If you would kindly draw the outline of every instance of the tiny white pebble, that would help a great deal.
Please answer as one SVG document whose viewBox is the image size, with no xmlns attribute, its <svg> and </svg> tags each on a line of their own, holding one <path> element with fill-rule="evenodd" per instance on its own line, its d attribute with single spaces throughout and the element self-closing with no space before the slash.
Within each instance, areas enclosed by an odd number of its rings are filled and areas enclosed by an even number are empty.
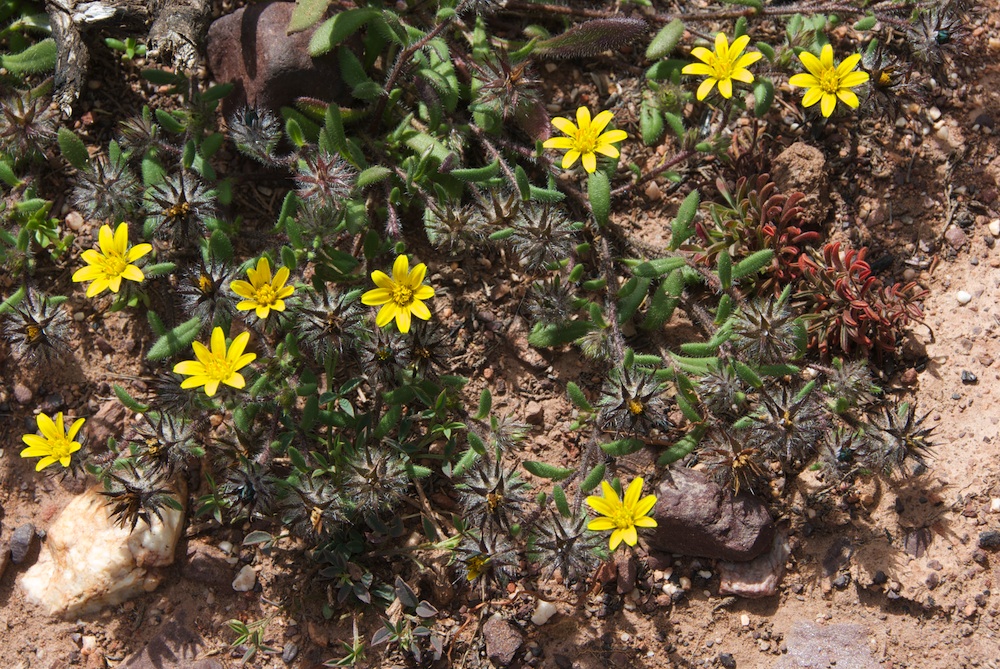
<svg viewBox="0 0 1000 669">
<path fill-rule="evenodd" d="M 539 626 L 543 625 L 548 622 L 557 611 L 556 606 L 549 602 L 543 600 L 539 600 L 531 618 L 532 623 Z"/>
<path fill-rule="evenodd" d="M 750 617 L 746 614 L 742 614 L 740 619 L 742 628 L 743 627 L 749 627 L 750 623 Z"/>
<path fill-rule="evenodd" d="M 82 312 L 74 312 L 73 315 L 73 319 L 77 322 L 81 322 L 85 319 L 85 314 Z"/>
<path fill-rule="evenodd" d="M 218 543 L 218 548 L 223 552 L 227 554 L 231 554 L 233 550 L 233 544 L 228 541 L 222 541 Z"/>
<path fill-rule="evenodd" d="M 232 584 L 233 589 L 238 592 L 247 592 L 252 591 L 256 583 L 256 573 L 251 565 L 244 565 L 237 574 Z"/>
<path fill-rule="evenodd" d="M 942 112 L 935 106 L 931 106 L 928 111 L 928 115 L 931 121 L 937 121 L 941 118 Z"/>
<path fill-rule="evenodd" d="M 702 570 L 698 571 L 698 576 L 703 579 L 708 580 L 712 578 L 712 572 L 708 570 Z"/>
<path fill-rule="evenodd" d="M 972 295 L 968 292 L 963 290 L 956 293 L 956 298 L 959 303 L 963 305 L 968 304 L 972 299 Z"/>
<path fill-rule="evenodd" d="M 992 498 L 991 500 L 990 513 L 1000 513 L 1000 498 Z"/>
<path fill-rule="evenodd" d="M 991 234 L 995 237 L 1000 237 L 1000 219 L 992 219 L 988 225 L 988 228 Z"/>
<path fill-rule="evenodd" d="M 621 641 L 627 643 L 631 640 L 631 636 L 626 632 L 621 632 L 620 637 Z"/>
</svg>

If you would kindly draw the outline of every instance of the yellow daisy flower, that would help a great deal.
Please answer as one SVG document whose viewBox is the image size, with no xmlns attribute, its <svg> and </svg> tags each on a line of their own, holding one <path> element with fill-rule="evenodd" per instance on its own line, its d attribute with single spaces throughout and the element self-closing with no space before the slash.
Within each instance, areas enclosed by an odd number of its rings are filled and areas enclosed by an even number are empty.
<svg viewBox="0 0 1000 669">
<path fill-rule="evenodd" d="M 605 481 L 601 482 L 603 497 L 588 496 L 585 502 L 601 516 L 590 521 L 587 528 L 594 531 L 613 530 L 609 540 L 610 550 L 614 551 L 623 540 L 629 547 L 637 544 L 637 527 L 657 527 L 657 522 L 648 515 L 657 500 L 653 494 L 640 499 L 640 496 L 644 482 L 641 477 L 637 477 L 629 485 L 624 496 L 624 500 L 620 500 L 617 494 L 610 484 Z"/>
<path fill-rule="evenodd" d="M 736 38 L 730 46 L 727 36 L 721 32 L 716 35 L 714 52 L 702 47 L 694 47 L 690 54 L 703 62 L 687 64 L 682 70 L 682 74 L 706 76 L 697 91 L 696 96 L 699 101 L 704 100 L 717 84 L 719 92 L 726 100 L 733 96 L 733 80 L 750 84 L 755 78 L 746 68 L 763 57 L 759 52 L 742 53 L 751 39 L 746 35 Z"/>
<path fill-rule="evenodd" d="M 426 273 L 426 265 L 422 263 L 409 270 L 407 255 L 399 255 L 394 263 L 391 277 L 378 270 L 372 272 L 371 277 L 377 288 L 368 291 L 362 295 L 362 303 L 371 306 L 383 305 L 376 317 L 376 326 L 383 327 L 395 318 L 397 327 L 401 333 L 407 333 L 411 323 L 411 315 L 426 321 L 431 315 L 428 307 L 422 302 L 435 296 L 434 288 L 422 284 Z"/>
<path fill-rule="evenodd" d="M 612 143 L 624 141 L 628 136 L 624 130 L 613 130 L 602 132 L 614 117 L 611 111 L 602 111 L 592 121 L 589 110 L 585 107 L 579 107 L 576 114 L 577 124 L 565 117 L 556 117 L 551 120 L 553 126 L 569 137 L 552 137 L 543 143 L 544 148 L 567 150 L 561 165 L 562 169 L 569 169 L 581 156 L 584 169 L 589 173 L 595 172 L 597 163 L 596 153 L 615 159 L 619 157 L 619 151 Z"/>
<path fill-rule="evenodd" d="M 232 281 L 231 286 L 232 291 L 244 299 L 236 305 L 236 309 L 242 311 L 255 310 L 257 317 L 261 319 L 266 319 L 272 309 L 279 312 L 285 310 L 284 298 L 289 297 L 294 291 L 294 286 L 285 286 L 290 273 L 287 267 L 280 267 L 272 278 L 271 268 L 266 257 L 261 257 L 258 261 L 256 268 L 248 268 L 247 275 L 249 281 L 237 280 Z"/>
<path fill-rule="evenodd" d="M 54 421 L 45 414 L 39 414 L 36 419 L 40 435 L 34 434 L 26 434 L 22 436 L 23 442 L 29 446 L 20 452 L 21 458 L 41 457 L 35 469 L 39 471 L 52 464 L 58 462 L 64 467 L 70 467 L 71 455 L 81 449 L 81 444 L 74 439 L 84 423 L 85 418 L 79 418 L 72 424 L 67 432 L 64 425 L 63 413 L 59 412 L 56 416 Z"/>
<path fill-rule="evenodd" d="M 858 97 L 851 89 L 868 81 L 869 73 L 853 70 L 861 60 L 861 54 L 854 54 L 846 58 L 838 66 L 834 62 L 833 47 L 827 43 L 823 47 L 819 58 L 805 50 L 799 54 L 799 59 L 809 72 L 793 75 L 789 80 L 790 85 L 807 88 L 802 101 L 803 107 L 809 107 L 820 101 L 823 117 L 830 117 L 835 109 L 838 99 L 855 110 L 859 105 Z"/>
<path fill-rule="evenodd" d="M 122 221 L 113 234 L 110 226 L 106 224 L 99 229 L 99 242 L 100 252 L 92 249 L 84 250 L 81 256 L 89 265 L 76 271 L 71 278 L 75 282 L 92 281 L 86 292 L 86 297 L 94 297 L 106 289 L 118 294 L 123 279 L 139 282 L 144 281 L 144 275 L 140 268 L 132 263 L 152 251 L 152 246 L 146 242 L 128 248 L 128 225 Z"/>
<path fill-rule="evenodd" d="M 182 381 L 181 388 L 186 389 L 204 386 L 206 395 L 210 397 L 216 393 L 220 384 L 225 384 L 237 389 L 245 388 L 246 381 L 239 371 L 255 359 L 257 354 L 244 352 L 250 336 L 247 331 L 236 336 L 227 351 L 224 333 L 220 327 L 215 327 L 211 336 L 211 350 L 196 340 L 192 345 L 197 360 L 182 361 L 174 366 L 173 372 L 191 377 Z"/>
</svg>

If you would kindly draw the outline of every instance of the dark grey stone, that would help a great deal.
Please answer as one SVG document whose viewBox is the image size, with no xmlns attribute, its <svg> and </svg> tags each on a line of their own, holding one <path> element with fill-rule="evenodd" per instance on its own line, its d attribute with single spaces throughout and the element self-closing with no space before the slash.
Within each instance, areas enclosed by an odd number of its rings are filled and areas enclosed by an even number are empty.
<svg viewBox="0 0 1000 669">
<path fill-rule="evenodd" d="M 28 523 L 20 526 L 15 530 L 10 539 L 10 548 L 11 558 L 14 564 L 20 564 L 26 560 L 32 553 L 37 546 L 38 542 L 38 538 L 33 524 Z"/>
<path fill-rule="evenodd" d="M 685 555 L 726 560 L 736 562 L 752 560 L 770 549 L 775 535 L 774 523 L 763 503 L 750 495 L 742 494 L 734 497 L 729 488 L 723 488 L 700 472 L 688 469 L 675 469 L 660 483 L 657 493 L 657 501 L 652 514 L 657 522 L 657 528 L 645 533 L 650 547 L 654 550 Z"/>
<path fill-rule="evenodd" d="M 991 530 L 980 533 L 978 541 L 979 547 L 985 549 L 995 549 L 1000 548 L 1000 531 Z"/>
<path fill-rule="evenodd" d="M 244 105 L 275 110 L 284 105 L 291 105 L 296 98 L 306 96 L 331 102 L 342 90 L 335 52 L 313 59 L 307 51 L 314 28 L 288 36 L 286 31 L 295 3 L 289 2 L 264 2 L 249 5 L 214 21 L 208 31 L 206 46 L 209 67 L 218 83 L 235 83 L 235 91 L 225 99 L 223 111 L 228 115 Z"/>
<path fill-rule="evenodd" d="M 523 634 L 511 623 L 497 614 L 491 617 L 484 623 L 482 631 L 487 657 L 495 667 L 510 667 L 523 644 Z"/>
<path fill-rule="evenodd" d="M 719 663 L 726 669 L 736 669 L 737 665 L 736 661 L 734 657 L 731 653 L 720 653 L 718 657 Z"/>
</svg>

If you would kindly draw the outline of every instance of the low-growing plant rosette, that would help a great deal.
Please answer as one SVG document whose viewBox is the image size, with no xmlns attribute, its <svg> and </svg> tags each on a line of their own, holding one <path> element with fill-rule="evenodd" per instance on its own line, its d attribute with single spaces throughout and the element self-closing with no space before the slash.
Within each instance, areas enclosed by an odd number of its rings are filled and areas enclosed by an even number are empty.
<svg viewBox="0 0 1000 669">
<path fill-rule="evenodd" d="M 40 413 L 36 418 L 39 434 L 26 434 L 22 436 L 22 440 L 28 447 L 19 452 L 21 458 L 41 457 L 34 470 L 39 471 L 57 462 L 65 468 L 69 467 L 73 454 L 82 448 L 81 442 L 74 440 L 85 422 L 85 418 L 78 418 L 70 425 L 68 431 L 65 427 L 63 413 L 59 411 L 54 420 L 44 413 Z"/>
<path fill-rule="evenodd" d="M 636 546 L 638 539 L 637 528 L 651 528 L 657 526 L 657 521 L 648 515 L 656 503 L 656 497 L 652 494 L 640 499 L 644 481 L 642 477 L 636 477 L 629 485 L 622 500 L 614 489 L 606 480 L 601 482 L 603 497 L 591 496 L 586 497 L 586 503 L 601 516 L 588 522 L 587 529 L 594 531 L 612 531 L 609 540 L 609 548 L 613 551 L 623 542 L 630 546 Z"/>
<path fill-rule="evenodd" d="M 433 288 L 423 284 L 426 273 L 426 264 L 420 263 L 410 269 L 407 255 L 399 255 L 394 262 L 391 277 L 379 270 L 372 271 L 371 278 L 377 287 L 362 294 L 362 303 L 369 306 L 381 306 L 376 318 L 376 326 L 384 327 L 394 320 L 400 333 L 404 334 L 409 331 L 413 317 L 428 321 L 432 315 L 424 301 L 434 297 L 435 293 Z"/>
<path fill-rule="evenodd" d="M 110 225 L 105 224 L 100 228 L 98 240 L 100 251 L 90 249 L 83 251 L 81 256 L 88 266 L 79 269 L 71 276 L 74 282 L 91 282 L 86 291 L 87 298 L 96 296 L 105 290 L 117 294 L 121 288 L 123 279 L 140 283 L 146 278 L 139 266 L 133 263 L 152 251 L 152 245 L 143 242 L 129 248 L 128 241 L 128 225 L 122 221 L 113 233 Z"/>
<path fill-rule="evenodd" d="M 551 124 L 568 137 L 552 137 L 543 143 L 543 147 L 567 151 L 560 166 L 564 169 L 570 169 L 579 158 L 585 170 L 589 173 L 594 173 L 597 168 L 597 153 L 613 159 L 619 158 L 620 152 L 614 144 L 625 140 L 628 136 L 625 131 L 616 129 L 603 131 L 614 118 L 613 112 L 605 110 L 592 119 L 589 109 L 581 106 L 576 110 L 576 125 L 569 118 L 559 117 L 551 118 Z"/>
<path fill-rule="evenodd" d="M 187 360 L 176 364 L 173 369 L 174 373 L 189 376 L 181 384 L 182 390 L 203 387 L 208 398 L 214 396 L 221 383 L 237 389 L 243 389 L 247 383 L 240 371 L 256 359 L 256 353 L 244 353 L 250 337 L 249 332 L 242 332 L 233 339 L 231 345 L 227 348 L 222 328 L 215 327 L 211 336 L 211 349 L 196 341 L 191 344 L 197 360 Z"/>
</svg>

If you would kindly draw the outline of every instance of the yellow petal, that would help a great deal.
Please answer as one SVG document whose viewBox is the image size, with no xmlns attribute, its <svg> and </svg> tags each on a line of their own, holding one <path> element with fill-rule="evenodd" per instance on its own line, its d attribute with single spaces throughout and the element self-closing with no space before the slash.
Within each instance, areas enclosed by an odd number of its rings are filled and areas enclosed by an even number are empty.
<svg viewBox="0 0 1000 669">
<path fill-rule="evenodd" d="M 427 300 L 432 298 L 436 295 L 434 290 L 431 286 L 423 285 L 416 288 L 413 292 L 414 299 L 419 300 Z"/>
<path fill-rule="evenodd" d="M 633 515 L 636 517 L 647 515 L 655 505 L 656 501 L 656 497 L 653 495 L 649 495 L 639 500 L 638 500 L 632 508 Z"/>
<path fill-rule="evenodd" d="M 614 115 L 611 111 L 605 110 L 599 113 L 593 120 L 591 124 L 591 131 L 595 134 L 600 134 L 614 118 Z"/>
<path fill-rule="evenodd" d="M 837 72 L 842 78 L 852 71 L 861 60 L 861 54 L 852 54 L 843 60 L 837 67 Z"/>
<path fill-rule="evenodd" d="M 581 132 L 582 131 L 588 130 L 591 123 L 591 116 L 588 108 L 583 106 L 582 106 L 577 109 L 576 116 L 577 124 Z"/>
<path fill-rule="evenodd" d="M 836 95 L 824 93 L 821 99 L 821 111 L 824 117 L 830 117 L 835 109 L 837 100 Z"/>
<path fill-rule="evenodd" d="M 50 449 L 49 441 L 38 435 L 34 434 L 26 434 L 22 436 L 22 441 L 30 447 L 28 449 L 24 449 L 21 453 L 21 457 L 35 457 L 45 453 L 40 453 L 34 452 L 40 449 L 46 452 Z"/>
<path fill-rule="evenodd" d="M 121 278 L 137 282 L 142 282 L 144 279 L 144 275 L 140 268 L 134 265 L 127 265 L 123 271 L 122 270 Z"/>
<path fill-rule="evenodd" d="M 812 74 L 817 77 L 821 76 L 825 69 L 821 61 L 813 54 L 807 51 L 803 51 L 799 54 L 799 58 L 805 68 Z"/>
<path fill-rule="evenodd" d="M 94 280 L 87 289 L 86 294 L 87 297 L 93 297 L 109 288 L 109 280 L 100 276 Z"/>
<path fill-rule="evenodd" d="M 395 283 L 404 285 L 409 272 L 409 266 L 408 257 L 404 254 L 398 256 L 394 262 L 392 272 L 392 278 Z"/>
<path fill-rule="evenodd" d="M 589 173 L 594 173 L 596 170 L 597 162 L 595 153 L 591 152 L 586 153 L 582 154 L 582 163 L 585 170 Z"/>
<path fill-rule="evenodd" d="M 77 282 L 81 282 L 92 281 L 102 275 L 101 271 L 97 266 L 89 265 L 79 269 L 72 275 L 72 281 Z"/>
<path fill-rule="evenodd" d="M 554 137 L 543 142 L 543 148 L 557 149 L 564 150 L 571 149 L 574 145 L 574 140 L 569 137 Z"/>
<path fill-rule="evenodd" d="M 802 103 L 804 107 L 810 107 L 817 103 L 823 96 L 822 88 L 816 87 L 812 87 L 807 90 L 803 98 Z"/>
<path fill-rule="evenodd" d="M 699 87 L 696 93 L 696 98 L 700 101 L 704 100 L 708 95 L 717 82 L 716 78 L 710 77 L 705 79 Z"/>
<path fill-rule="evenodd" d="M 285 301 L 282 299 L 276 299 L 271 303 L 270 308 L 274 311 L 280 312 L 285 311 L 286 307 Z"/>
<path fill-rule="evenodd" d="M 212 379 L 208 379 L 204 385 L 205 392 L 208 397 L 212 397 L 217 391 L 220 384 L 220 381 Z"/>
<path fill-rule="evenodd" d="M 40 471 L 46 467 L 57 462 L 56 458 L 50 455 L 40 460 L 36 466 L 35 471 Z"/>
<path fill-rule="evenodd" d="M 599 514 L 603 516 L 613 516 L 617 509 L 607 500 L 598 496 L 588 496 L 586 499 L 586 503 Z"/>
<path fill-rule="evenodd" d="M 621 507 L 621 501 L 615 489 L 606 481 L 601 481 L 602 492 L 605 500 L 607 500 L 616 509 Z"/>
<path fill-rule="evenodd" d="M 690 53 L 694 57 L 711 66 L 715 59 L 715 55 L 713 52 L 706 48 L 698 46 L 693 48 Z"/>
<path fill-rule="evenodd" d="M 561 165 L 562 169 L 567 169 L 571 167 L 581 155 L 580 152 L 575 149 L 572 149 L 565 154 Z"/>
<path fill-rule="evenodd" d="M 734 80 L 749 84 L 754 81 L 754 76 L 748 70 L 744 69 L 740 69 L 735 71 L 734 71 L 731 78 Z"/>
<path fill-rule="evenodd" d="M 715 51 L 719 60 L 725 60 L 729 50 L 728 45 L 728 39 L 726 35 L 720 32 L 715 36 Z"/>
<path fill-rule="evenodd" d="M 825 70 L 834 68 L 834 54 L 832 45 L 826 43 L 822 48 L 819 60 Z"/>
<path fill-rule="evenodd" d="M 617 528 L 611 535 L 609 541 L 609 547 L 611 551 L 614 551 L 622 541 L 623 537 L 623 530 Z"/>
<path fill-rule="evenodd" d="M 104 260 L 104 256 L 103 256 L 95 250 L 91 249 L 86 249 L 81 254 L 81 258 L 90 265 L 99 265 Z"/>
<path fill-rule="evenodd" d="M 239 357 L 239 358 L 232 362 L 232 368 L 235 370 L 241 369 L 249 364 L 258 356 L 254 353 L 246 353 Z"/>
<path fill-rule="evenodd" d="M 419 300 L 415 300 L 410 306 L 410 310 L 414 316 L 423 320 L 429 320 L 431 316 L 431 312 L 425 304 Z"/>
<path fill-rule="evenodd" d="M 237 311 L 248 311 L 255 310 L 257 306 L 256 300 L 242 300 L 236 306 Z"/>
<path fill-rule="evenodd" d="M 276 297 L 279 301 L 290 296 L 294 293 L 294 286 L 288 285 L 282 288 L 276 293 Z"/>
<path fill-rule="evenodd" d="M 270 284 L 272 278 L 270 265 L 268 259 L 263 255 L 258 261 L 256 269 L 256 280 L 255 285 L 259 285 Z"/>
<path fill-rule="evenodd" d="M 110 226 L 105 224 L 100 228 L 98 241 L 101 252 L 105 257 L 112 254 L 114 250 L 115 237 Z"/>
<path fill-rule="evenodd" d="M 719 91 L 723 98 L 730 99 L 732 98 L 733 89 L 732 84 L 732 80 L 729 78 L 719 80 L 718 85 Z"/>
<path fill-rule="evenodd" d="M 641 494 L 644 481 L 642 477 L 636 477 L 629 485 L 625 492 L 623 503 L 626 509 L 632 510 L 638 502 Z"/>
<path fill-rule="evenodd" d="M 858 108 L 859 104 L 859 100 L 856 94 L 848 90 L 841 90 L 837 92 L 837 97 L 851 108 Z"/>
<path fill-rule="evenodd" d="M 404 334 L 409 331 L 411 323 L 411 312 L 409 308 L 399 308 L 396 313 L 395 318 L 397 326 L 400 332 Z"/>
<path fill-rule="evenodd" d="M 246 384 L 245 378 L 241 374 L 234 372 L 225 381 L 226 384 L 234 388 L 239 389 L 243 389 Z"/>
<path fill-rule="evenodd" d="M 380 288 L 384 289 L 391 292 L 396 287 L 392 279 L 385 273 L 379 270 L 375 270 L 371 274 L 372 281 Z"/>
<path fill-rule="evenodd" d="M 47 439 L 52 440 L 60 439 L 65 435 L 62 427 L 57 425 L 50 417 L 41 412 L 35 419 L 40 431 Z M 61 422 L 61 413 L 58 413 L 56 419 Z"/>
<path fill-rule="evenodd" d="M 214 327 L 211 337 L 211 352 L 213 356 L 221 359 L 225 359 L 226 351 L 225 336 L 221 327 Z"/>
<path fill-rule="evenodd" d="M 266 319 L 270 313 L 271 305 L 262 305 L 258 304 L 255 308 L 255 312 L 257 317 L 262 320 Z"/>
<path fill-rule="evenodd" d="M 609 143 L 622 141 L 628 138 L 627 134 L 624 130 L 616 129 L 605 132 L 598 137 L 598 143 Z"/>
<path fill-rule="evenodd" d="M 620 153 L 618 149 L 611 144 L 607 143 L 602 143 L 595 147 L 595 152 L 606 156 L 613 159 L 616 159 L 620 157 Z"/>
<path fill-rule="evenodd" d="M 363 294 L 361 300 L 363 304 L 370 306 L 376 306 L 390 302 L 392 298 L 392 294 L 390 290 L 383 288 L 377 288 L 368 291 Z"/>
<path fill-rule="evenodd" d="M 648 516 L 642 516 L 634 519 L 634 525 L 637 527 L 645 527 L 650 528 L 658 526 L 656 520 Z"/>
<path fill-rule="evenodd" d="M 706 76 L 711 76 L 714 72 L 713 68 L 703 63 L 692 63 L 682 67 L 682 74 Z"/>
<path fill-rule="evenodd" d="M 636 529 L 634 525 L 621 529 L 622 538 L 627 545 L 631 546 L 635 546 L 638 538 Z"/>
<path fill-rule="evenodd" d="M 122 280 L 122 275 L 115 275 L 117 276 L 112 276 L 107 279 L 108 287 L 112 293 L 118 293 L 120 289 Z"/>
<path fill-rule="evenodd" d="M 84 423 L 86 419 L 84 418 L 78 418 L 71 426 L 67 434 L 67 439 L 72 440 L 74 439 Z"/>
<path fill-rule="evenodd" d="M 555 117 L 551 119 L 552 125 L 565 134 L 571 136 L 575 136 L 578 130 L 576 125 L 569 119 L 562 117 Z"/>
<path fill-rule="evenodd" d="M 841 78 L 840 85 L 841 88 L 852 88 L 867 82 L 870 78 L 867 72 L 856 71 L 858 72 L 851 72 Z"/>
<path fill-rule="evenodd" d="M 409 273 L 407 279 L 407 286 L 411 288 L 411 290 L 416 288 L 423 283 L 423 281 L 426 275 L 427 268 L 424 263 L 418 263 Z"/>
<path fill-rule="evenodd" d="M 288 268 L 283 266 L 284 267 L 279 268 L 271 282 L 272 288 L 277 290 L 284 286 L 290 276 L 290 272 Z"/>
<path fill-rule="evenodd" d="M 184 380 L 180 385 L 181 389 L 187 389 L 196 388 L 204 385 L 210 381 L 206 375 L 197 375 Z"/>
<path fill-rule="evenodd" d="M 152 251 L 152 246 L 147 243 L 141 243 L 129 249 L 126 255 L 126 261 L 131 263 Z"/>
<path fill-rule="evenodd" d="M 396 304 L 392 301 L 388 302 L 381 308 L 376 316 L 376 325 L 379 327 L 384 327 L 395 318 L 398 308 Z"/>
<path fill-rule="evenodd" d="M 729 48 L 730 55 L 733 56 L 744 51 L 750 41 L 749 35 L 742 35 L 735 39 Z"/>
<path fill-rule="evenodd" d="M 592 519 L 587 525 L 587 529 L 594 531 L 603 531 L 614 530 L 616 527 L 614 521 L 609 518 L 603 517 Z"/>
<path fill-rule="evenodd" d="M 178 363 L 174 366 L 172 371 L 175 373 L 187 376 L 196 375 L 202 375 L 206 374 L 206 368 L 201 362 L 193 360 L 187 360 Z"/>
<path fill-rule="evenodd" d="M 128 243 L 128 227 L 126 223 L 122 222 L 115 231 L 113 240 L 114 242 L 114 248 L 117 254 L 124 256 L 126 254 Z"/>
<path fill-rule="evenodd" d="M 214 357 L 207 347 L 199 342 L 197 340 L 191 344 L 196 357 L 199 361 L 207 366 L 213 361 Z"/>
<path fill-rule="evenodd" d="M 226 360 L 231 363 L 242 356 L 250 338 L 249 332 L 244 331 L 236 336 L 233 340 L 231 345 L 226 355 Z"/>
<path fill-rule="evenodd" d="M 743 55 L 734 63 L 733 67 L 737 70 L 746 68 L 761 59 L 764 56 L 759 52 L 750 52 Z"/>
<path fill-rule="evenodd" d="M 251 284 L 242 280 L 235 280 L 230 283 L 231 290 L 238 296 L 248 299 L 253 299 L 255 296 L 255 290 Z"/>
</svg>

